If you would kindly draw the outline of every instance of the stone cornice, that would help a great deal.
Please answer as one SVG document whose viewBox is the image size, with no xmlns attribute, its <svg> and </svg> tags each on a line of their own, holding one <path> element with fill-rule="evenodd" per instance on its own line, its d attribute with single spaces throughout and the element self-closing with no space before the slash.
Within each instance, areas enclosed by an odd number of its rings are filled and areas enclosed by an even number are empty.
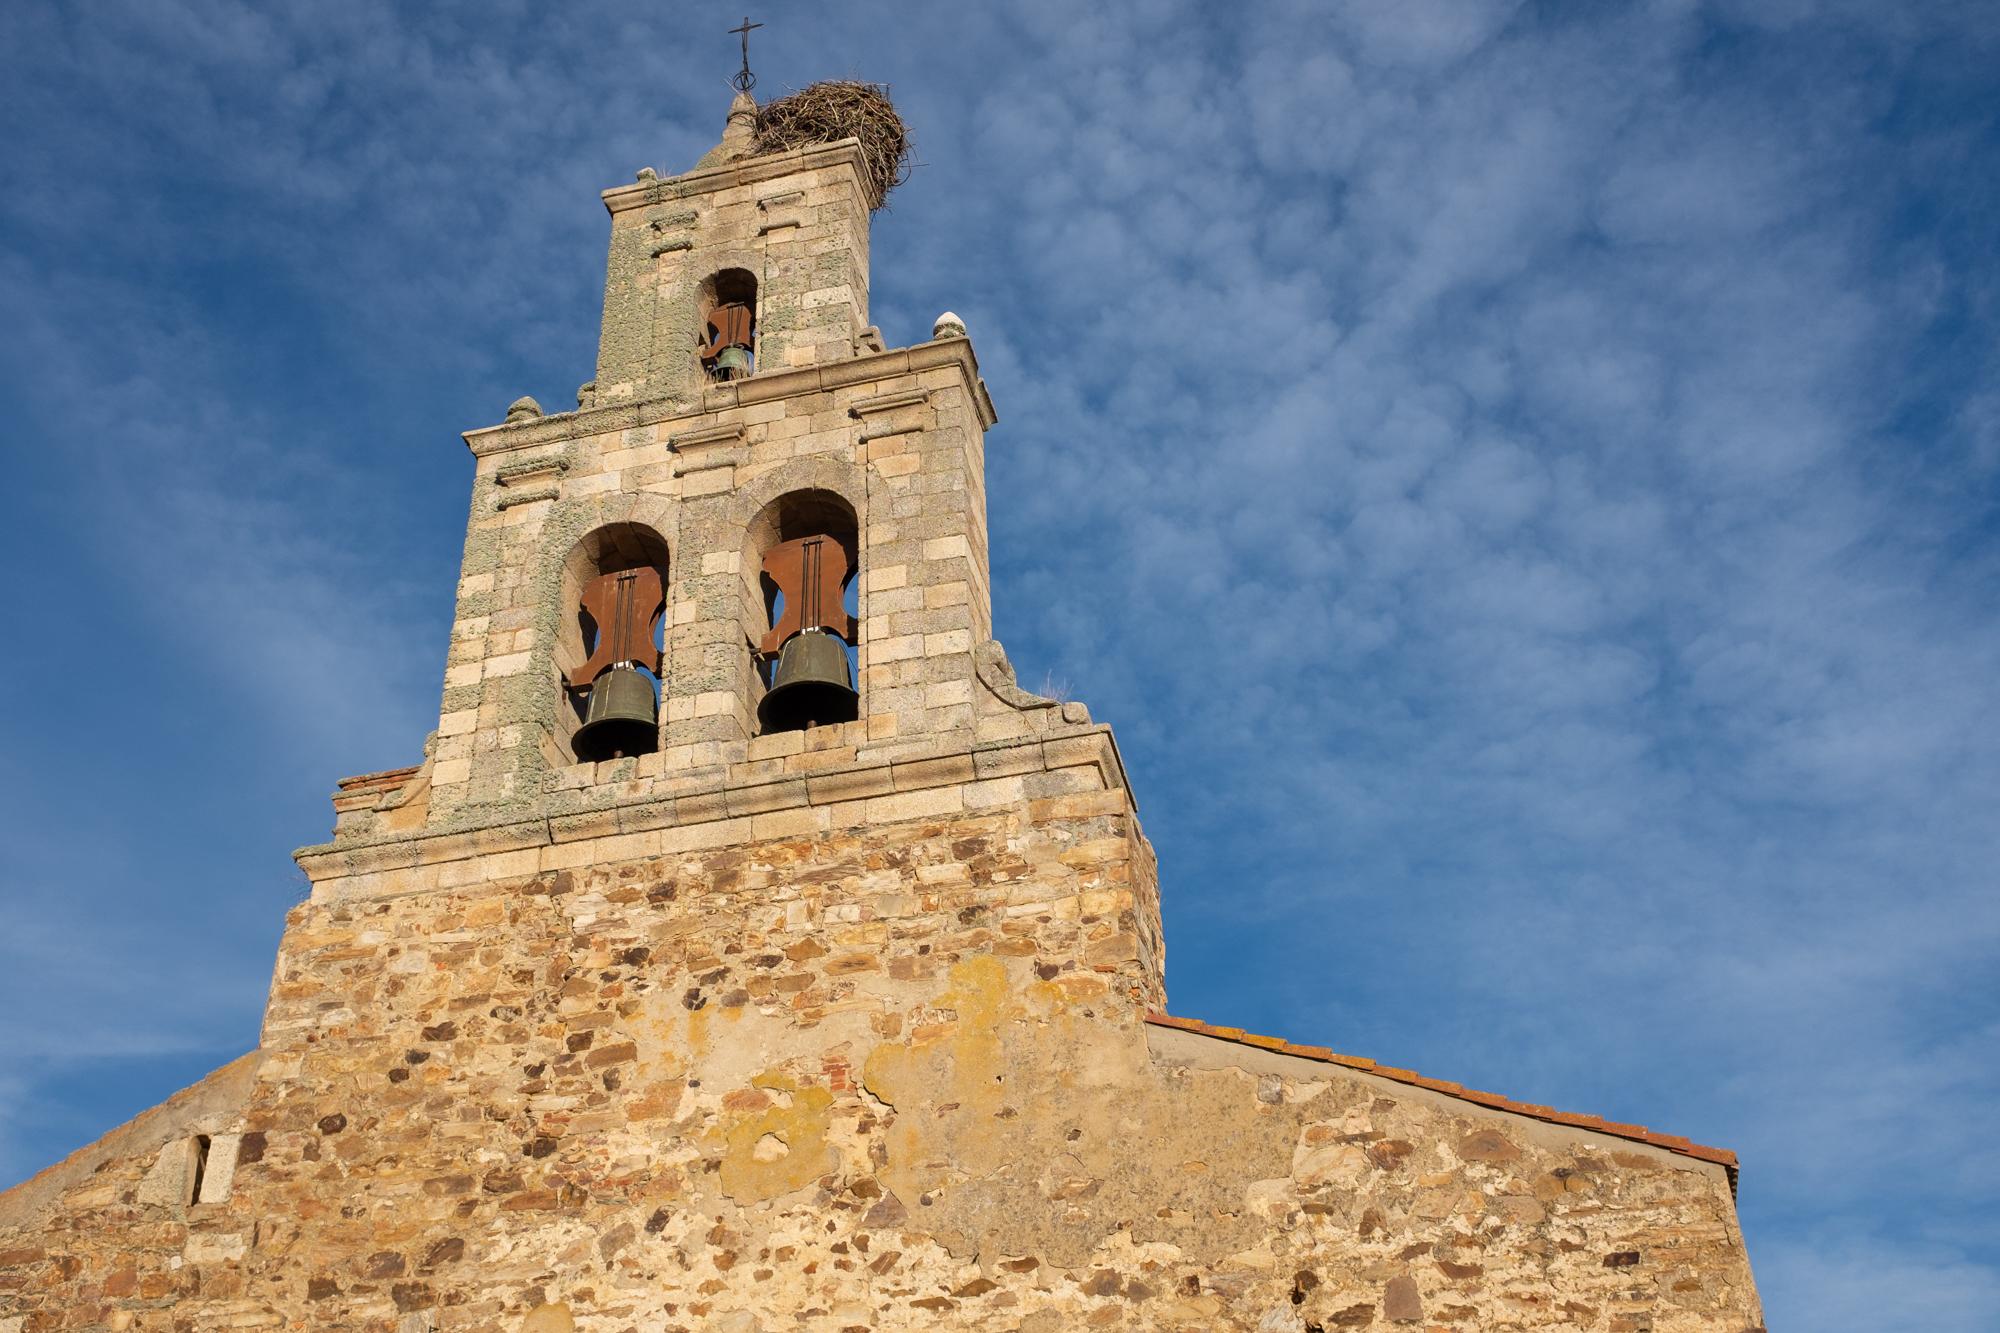
<svg viewBox="0 0 2000 1333">
<path fill-rule="evenodd" d="M 1122 762 L 1109 728 L 1101 724 L 1075 732 L 891 759 L 873 758 L 801 772 L 758 773 L 754 763 L 695 777 L 671 794 L 591 809 L 546 814 L 439 831 L 415 831 L 301 847 L 292 856 L 313 881 L 398 870 L 635 833 L 713 823 L 799 808 L 838 805 L 865 810 L 867 823 L 890 823 L 899 818 L 892 800 L 914 793 L 1082 766 L 1095 767 L 1101 792 L 1116 793 L 1124 808 L 1135 811 Z"/>
<path fill-rule="evenodd" d="M 889 379 L 933 369 L 957 368 L 984 428 L 991 428 L 998 419 L 969 338 L 954 337 L 881 352 L 866 353 L 823 365 L 760 372 L 748 379 L 706 387 L 697 406 L 676 397 L 617 403 L 470 430 L 461 434 L 471 453 L 480 458 L 536 446 L 687 419 L 691 432 L 698 419 L 737 407 Z"/>
<path fill-rule="evenodd" d="M 830 143 L 743 159 L 717 167 L 692 171 L 675 177 L 646 180 L 604 190 L 600 194 L 608 213 L 615 215 L 631 209 L 672 202 L 808 170 L 844 164 L 854 168 L 857 188 L 865 173 L 860 140 L 849 138 Z"/>
<path fill-rule="evenodd" d="M 698 447 L 741 444 L 745 441 L 746 429 L 741 422 L 730 422 L 697 428 L 672 434 L 667 439 L 668 449 L 679 452 Z"/>
</svg>

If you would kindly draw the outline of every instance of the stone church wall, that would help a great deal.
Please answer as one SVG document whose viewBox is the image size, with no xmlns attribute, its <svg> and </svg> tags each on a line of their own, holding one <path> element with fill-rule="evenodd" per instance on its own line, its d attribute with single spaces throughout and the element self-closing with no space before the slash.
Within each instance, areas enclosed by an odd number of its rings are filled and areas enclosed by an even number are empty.
<svg viewBox="0 0 2000 1333">
<path fill-rule="evenodd" d="M 1724 1168 L 1640 1142 L 1540 1122 L 1363 1071 L 1146 1020 L 1162 1004 L 1153 864 L 1121 788 L 967 809 L 957 811 L 772 838 L 617 858 L 588 856 L 574 867 L 439 886 L 436 875 L 391 871 L 320 891 L 289 918 L 260 1052 L 100 1148 L 0 1198 L 0 1329 L 310 1329 L 649 1332 L 708 1329 L 1077 1328 L 1746 1330 L 1759 1322 Z M 233 1179 L 191 1202 L 184 1147 L 195 1132 L 232 1153 Z"/>
</svg>

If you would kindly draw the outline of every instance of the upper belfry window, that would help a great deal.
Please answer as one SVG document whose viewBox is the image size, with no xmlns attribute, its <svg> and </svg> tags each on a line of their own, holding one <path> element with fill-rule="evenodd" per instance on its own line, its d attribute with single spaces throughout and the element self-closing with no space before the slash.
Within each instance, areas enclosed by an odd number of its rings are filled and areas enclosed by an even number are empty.
<svg viewBox="0 0 2000 1333">
<path fill-rule="evenodd" d="M 757 300 L 757 284 L 754 275 L 743 269 L 724 269 L 702 283 L 703 323 L 696 350 L 704 372 L 712 379 L 722 381 L 745 378 L 754 372 Z"/>
</svg>

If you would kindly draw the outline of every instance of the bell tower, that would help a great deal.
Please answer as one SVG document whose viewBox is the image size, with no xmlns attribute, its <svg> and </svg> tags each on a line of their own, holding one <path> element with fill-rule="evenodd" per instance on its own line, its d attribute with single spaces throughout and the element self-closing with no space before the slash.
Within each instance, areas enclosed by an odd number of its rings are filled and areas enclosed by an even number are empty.
<svg viewBox="0 0 2000 1333">
<path fill-rule="evenodd" d="M 842 819 L 1124 788 L 1113 740 L 1084 707 L 1023 692 L 992 633 L 984 478 L 985 433 L 997 419 L 964 324 L 947 312 L 919 343 L 891 349 L 868 319 L 868 221 L 901 172 L 902 127 L 876 88 L 822 83 L 763 109 L 739 91 L 718 145 L 682 176 L 640 170 L 634 183 L 603 191 L 611 232 L 597 370 L 572 411 L 551 412 L 523 397 L 500 424 L 464 433 L 475 462 L 472 502 L 437 730 L 421 766 L 343 783 L 334 844 L 307 853 L 309 868 L 371 862 L 396 840 L 472 833 L 498 846 L 594 828 L 688 827 L 691 813 L 752 814 L 766 827 L 825 829 Z M 1156 931 L 1132 958 L 1137 991 L 1159 993 Z"/>
<path fill-rule="evenodd" d="M 746 91 L 732 105 L 724 138 L 694 172 L 665 181 L 644 170 L 635 183 L 603 193 L 612 228 L 596 380 L 583 393 L 588 406 L 672 397 L 692 404 L 713 376 L 713 361 L 729 345 L 701 354 L 716 334 L 746 343 L 758 371 L 800 368 L 846 359 L 868 339 L 868 217 L 881 200 L 859 144 L 821 144 L 777 154 L 757 154 L 756 105 Z M 704 327 L 719 309 L 748 308 L 755 325 L 722 330 Z M 738 363 L 729 369 L 745 376 L 751 369 Z"/>
</svg>

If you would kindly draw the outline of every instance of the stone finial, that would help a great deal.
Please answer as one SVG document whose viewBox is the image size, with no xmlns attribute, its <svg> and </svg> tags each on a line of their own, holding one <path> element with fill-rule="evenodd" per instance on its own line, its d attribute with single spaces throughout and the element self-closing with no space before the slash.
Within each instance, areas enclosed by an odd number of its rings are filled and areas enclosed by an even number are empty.
<svg viewBox="0 0 2000 1333">
<path fill-rule="evenodd" d="M 656 171 L 652 166 L 640 167 L 635 174 L 635 182 L 644 184 L 656 181 L 658 177 Z"/>
<path fill-rule="evenodd" d="M 754 98 L 748 91 L 739 91 L 732 100 L 724 132 L 719 143 L 704 156 L 697 165 L 697 169 L 719 166 L 731 161 L 754 155 L 756 149 L 758 108 Z"/>
<path fill-rule="evenodd" d="M 524 395 L 509 405 L 505 418 L 508 424 L 541 418 L 544 414 L 539 403 L 533 397 Z"/>
<path fill-rule="evenodd" d="M 948 310 L 939 315 L 934 323 L 932 335 L 933 341 L 951 338 L 964 338 L 968 336 L 966 327 L 960 317 Z"/>
<path fill-rule="evenodd" d="M 580 410 L 593 406 L 596 398 L 597 384 L 595 380 L 585 382 L 578 387 L 577 394 L 577 404 Z"/>
</svg>

